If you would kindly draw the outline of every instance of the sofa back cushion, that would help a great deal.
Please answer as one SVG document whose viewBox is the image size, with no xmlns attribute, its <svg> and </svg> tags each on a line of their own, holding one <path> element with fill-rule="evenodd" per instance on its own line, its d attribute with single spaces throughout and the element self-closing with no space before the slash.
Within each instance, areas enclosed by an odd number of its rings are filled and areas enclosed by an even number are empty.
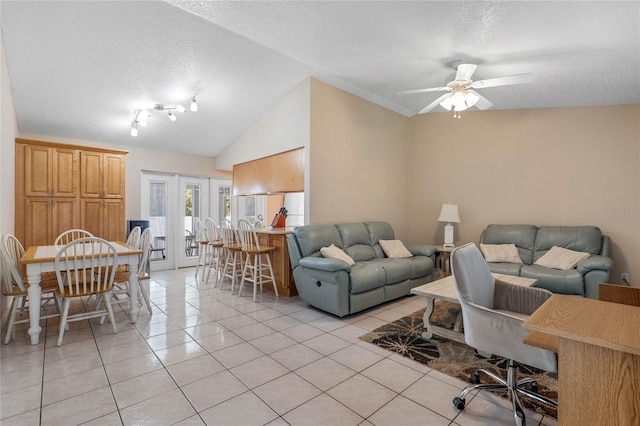
<svg viewBox="0 0 640 426">
<path fill-rule="evenodd" d="M 340 234 L 334 225 L 326 224 L 313 224 L 294 228 L 293 232 L 296 237 L 302 257 L 313 256 L 319 256 L 321 247 L 328 247 L 332 244 L 340 248 L 344 248 L 341 239 Z"/>
<path fill-rule="evenodd" d="M 532 264 L 534 261 L 534 250 L 537 232 L 538 228 L 533 225 L 506 225 L 490 224 L 483 232 L 480 243 L 485 244 L 513 244 L 517 247 L 520 257 L 525 264 Z"/>
<path fill-rule="evenodd" d="M 594 255 L 600 254 L 602 242 L 602 236 L 601 231 L 598 227 L 592 226 L 542 226 L 538 230 L 535 242 L 534 262 L 544 255 L 554 246 L 580 252 L 585 252 Z"/>
<path fill-rule="evenodd" d="M 376 254 L 371 244 L 370 240 L 369 233 L 364 223 L 347 223 L 345 224 L 337 224 L 336 226 L 342 241 L 342 246 L 347 254 L 356 261 L 365 261 L 370 260 L 376 257 Z"/>
<path fill-rule="evenodd" d="M 380 240 L 395 240 L 394 232 L 392 227 L 389 223 L 385 222 L 364 222 L 369 234 L 370 242 L 374 250 L 376 258 L 384 258 L 385 255 L 379 243 Z"/>
</svg>

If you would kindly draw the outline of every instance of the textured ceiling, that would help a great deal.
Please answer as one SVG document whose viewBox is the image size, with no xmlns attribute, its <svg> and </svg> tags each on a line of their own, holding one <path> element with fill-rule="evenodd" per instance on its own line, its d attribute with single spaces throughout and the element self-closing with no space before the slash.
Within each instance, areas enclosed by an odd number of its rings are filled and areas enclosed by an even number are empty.
<svg viewBox="0 0 640 426">
<path fill-rule="evenodd" d="M 494 109 L 508 109 L 627 104 L 640 104 L 640 2 L 435 1 L 431 2 L 216 2 L 208 1 L 16 2 L 3 0 L 0 4 L 3 37 L 20 131 L 26 132 L 215 156 L 309 75 L 410 117 L 439 96 L 437 92 L 398 96 L 401 90 L 440 86 L 454 78 L 450 62 L 457 59 L 478 64 L 474 80 L 532 72 L 535 80 L 529 84 L 481 89 L 481 93 L 494 103 Z M 176 123 L 157 112 L 135 139 L 128 134 L 133 112 L 139 108 L 152 108 L 155 103 L 185 103 L 197 93 L 200 112 L 179 114 Z M 444 112 L 439 106 L 432 113 Z"/>
</svg>

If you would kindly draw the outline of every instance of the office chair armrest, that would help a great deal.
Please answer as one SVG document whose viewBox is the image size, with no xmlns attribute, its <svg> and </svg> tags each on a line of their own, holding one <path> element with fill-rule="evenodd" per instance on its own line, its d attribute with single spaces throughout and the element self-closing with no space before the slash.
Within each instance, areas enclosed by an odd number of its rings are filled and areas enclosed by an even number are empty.
<svg viewBox="0 0 640 426">
<path fill-rule="evenodd" d="M 509 283 L 496 279 L 495 283 L 494 298 L 494 309 L 504 310 L 527 315 L 530 315 L 553 294 L 549 291 L 541 288 L 527 287 Z"/>
</svg>

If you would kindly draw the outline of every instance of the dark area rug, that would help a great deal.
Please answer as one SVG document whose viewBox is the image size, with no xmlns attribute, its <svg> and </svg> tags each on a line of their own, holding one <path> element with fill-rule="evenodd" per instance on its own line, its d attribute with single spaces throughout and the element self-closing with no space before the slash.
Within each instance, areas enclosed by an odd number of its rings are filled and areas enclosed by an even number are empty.
<svg viewBox="0 0 640 426">
<path fill-rule="evenodd" d="M 432 339 L 426 340 L 421 335 L 424 330 L 423 323 L 424 308 L 411 314 L 376 329 L 360 337 L 361 340 L 375 344 L 387 350 L 395 352 L 446 374 L 468 382 L 471 375 L 479 368 L 484 368 L 492 371 L 501 377 L 506 377 L 507 360 L 503 358 L 493 355 L 489 358 L 479 355 L 476 350 L 465 344 L 449 340 L 436 334 Z M 519 369 L 519 379 L 525 377 L 533 377 L 538 383 L 540 393 L 557 401 L 557 374 L 520 364 Z M 437 300 L 431 320 L 435 324 L 452 329 L 460 308 L 457 304 Z M 521 396 L 521 401 L 525 407 L 542 414 L 557 417 L 557 411 L 542 404 L 532 402 L 529 398 Z M 483 373 L 480 378 L 482 383 L 490 382 Z M 506 393 L 498 392 L 497 395 L 508 398 Z"/>
</svg>

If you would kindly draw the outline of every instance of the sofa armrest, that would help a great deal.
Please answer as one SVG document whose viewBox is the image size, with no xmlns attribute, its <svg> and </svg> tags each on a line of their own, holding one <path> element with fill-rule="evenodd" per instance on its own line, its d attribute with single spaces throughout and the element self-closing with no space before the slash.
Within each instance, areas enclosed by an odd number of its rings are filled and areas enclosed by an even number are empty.
<svg viewBox="0 0 640 426">
<path fill-rule="evenodd" d="M 605 270 L 607 271 L 613 269 L 613 264 L 612 260 L 608 257 L 599 255 L 595 255 L 582 260 L 578 263 L 577 267 L 577 271 L 583 275 L 592 270 Z"/>
<path fill-rule="evenodd" d="M 437 250 L 434 246 L 422 244 L 423 245 L 411 245 L 407 246 L 407 249 L 415 256 L 424 256 L 431 257 L 435 254 Z"/>
<path fill-rule="evenodd" d="M 351 268 L 345 261 L 331 258 L 317 257 L 306 257 L 299 260 L 299 265 L 307 268 L 320 270 L 330 272 L 334 272 L 343 270 L 350 274 Z"/>
<path fill-rule="evenodd" d="M 498 309 L 505 310 L 522 314 L 530 315 L 552 295 L 550 291 L 540 288 L 528 287 L 509 283 L 496 279 L 494 293 L 494 309 Z"/>
</svg>

